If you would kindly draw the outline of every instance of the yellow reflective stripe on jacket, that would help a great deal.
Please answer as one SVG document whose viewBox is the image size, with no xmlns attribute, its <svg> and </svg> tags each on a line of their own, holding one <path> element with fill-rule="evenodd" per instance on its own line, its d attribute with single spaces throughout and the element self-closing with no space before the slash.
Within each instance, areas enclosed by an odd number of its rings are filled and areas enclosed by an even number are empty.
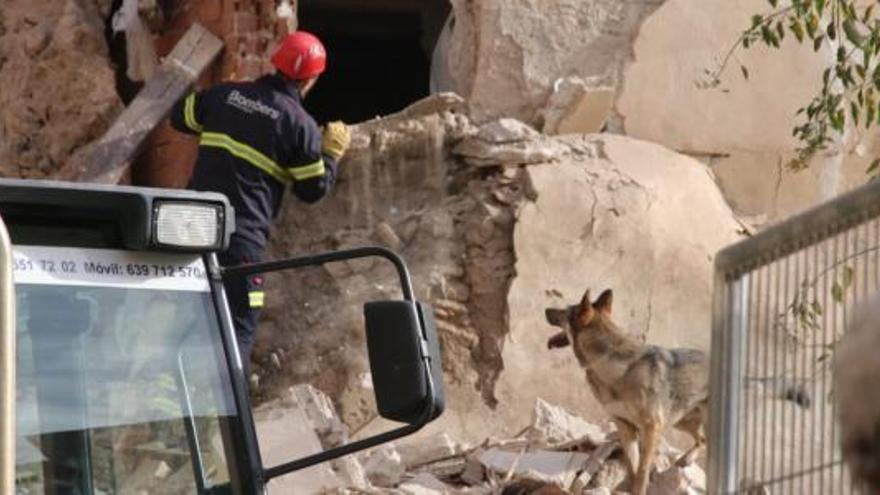
<svg viewBox="0 0 880 495">
<path fill-rule="evenodd" d="M 326 171 L 323 159 L 319 159 L 318 161 L 307 165 L 288 168 L 288 170 L 295 180 L 300 181 L 316 177 L 322 177 Z"/>
<path fill-rule="evenodd" d="M 241 142 L 235 140 L 228 135 L 220 133 L 207 132 L 203 132 L 201 136 L 200 145 L 203 146 L 220 148 L 260 169 L 269 174 L 278 180 L 284 183 L 290 182 L 291 178 L 290 174 L 265 155 L 257 150 Z"/>
<path fill-rule="evenodd" d="M 265 298 L 265 291 L 253 291 L 248 293 L 249 303 L 250 308 L 261 308 L 264 306 Z"/>
<path fill-rule="evenodd" d="M 202 132 L 203 128 L 201 124 L 197 120 L 195 116 L 195 99 L 196 97 L 195 93 L 191 93 L 185 100 L 184 111 L 184 116 L 185 124 L 191 129 L 196 132 Z"/>
</svg>

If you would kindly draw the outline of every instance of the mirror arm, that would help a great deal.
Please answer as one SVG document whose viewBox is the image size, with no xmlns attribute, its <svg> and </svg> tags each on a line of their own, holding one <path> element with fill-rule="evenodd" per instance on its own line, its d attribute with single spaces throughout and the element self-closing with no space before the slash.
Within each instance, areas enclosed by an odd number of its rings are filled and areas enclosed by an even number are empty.
<svg viewBox="0 0 880 495">
<path fill-rule="evenodd" d="M 333 459 L 359 451 L 409 435 L 419 430 L 431 420 L 433 415 L 435 390 L 433 381 L 430 372 L 426 373 L 428 393 L 430 400 L 418 420 L 414 423 L 364 439 L 343 445 L 297 460 L 266 469 L 264 473 L 264 478 L 267 482 L 271 479 L 298 470 Z M 425 361 L 429 360 L 426 356 Z M 430 370 L 429 366 L 425 369 Z"/>
<path fill-rule="evenodd" d="M 327 263 L 374 256 L 387 259 L 394 265 L 399 277 L 403 299 L 410 302 L 415 302 L 409 270 L 401 257 L 391 250 L 377 246 L 362 247 L 291 258 L 283 260 L 248 264 L 229 267 L 221 267 L 220 272 L 223 278 L 258 274 L 271 271 L 320 265 Z M 431 420 L 434 412 L 435 386 L 430 370 L 430 357 L 423 348 L 423 359 L 425 363 L 427 392 L 429 397 L 428 405 L 416 422 L 393 430 L 327 450 L 307 457 L 266 469 L 263 474 L 266 481 L 279 476 L 371 447 L 415 433 Z"/>
<path fill-rule="evenodd" d="M 394 252 L 383 247 L 375 246 L 367 246 L 343 250 L 315 254 L 281 260 L 247 264 L 230 267 L 221 267 L 220 272 L 222 277 L 243 276 L 258 274 L 270 271 L 320 265 L 327 263 L 374 256 L 384 258 L 392 262 L 399 276 L 403 299 L 410 302 L 415 300 L 409 272 L 402 258 Z"/>
</svg>

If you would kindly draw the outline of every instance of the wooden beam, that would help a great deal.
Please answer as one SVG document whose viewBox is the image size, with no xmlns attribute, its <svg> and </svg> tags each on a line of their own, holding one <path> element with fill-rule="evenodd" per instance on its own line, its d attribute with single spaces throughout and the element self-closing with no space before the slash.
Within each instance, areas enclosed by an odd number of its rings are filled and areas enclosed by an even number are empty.
<svg viewBox="0 0 880 495">
<path fill-rule="evenodd" d="M 196 22 L 186 33 L 169 55 L 165 57 L 154 75 L 147 82 L 132 102 L 125 109 L 101 138 L 74 154 L 55 178 L 65 180 L 114 184 L 119 182 L 149 134 L 163 120 L 177 100 L 182 97 L 222 50 L 222 41 Z"/>
</svg>

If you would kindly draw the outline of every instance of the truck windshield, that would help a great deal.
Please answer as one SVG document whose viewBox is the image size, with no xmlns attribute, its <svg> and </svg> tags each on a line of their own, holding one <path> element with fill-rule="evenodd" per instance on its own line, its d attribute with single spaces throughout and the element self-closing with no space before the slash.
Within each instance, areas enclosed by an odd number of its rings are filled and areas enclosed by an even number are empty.
<svg viewBox="0 0 880 495">
<path fill-rule="evenodd" d="M 14 272 L 17 302 L 17 425 L 16 490 L 18 494 L 179 494 L 227 492 L 230 481 L 232 452 L 228 421 L 236 414 L 216 316 L 203 262 L 199 256 L 90 249 L 16 246 Z"/>
</svg>

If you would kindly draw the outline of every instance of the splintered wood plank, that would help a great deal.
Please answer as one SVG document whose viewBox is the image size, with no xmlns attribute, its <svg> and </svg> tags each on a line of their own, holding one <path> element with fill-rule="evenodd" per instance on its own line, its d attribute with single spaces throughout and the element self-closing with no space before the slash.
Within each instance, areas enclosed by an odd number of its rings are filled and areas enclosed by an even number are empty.
<svg viewBox="0 0 880 495">
<path fill-rule="evenodd" d="M 196 22 L 186 33 L 169 55 L 165 57 L 154 75 L 147 81 L 142 89 L 101 138 L 72 156 L 57 178 L 76 181 L 114 184 L 119 182 L 149 134 L 163 120 L 177 100 L 181 98 L 223 49 L 222 41 Z"/>
</svg>

